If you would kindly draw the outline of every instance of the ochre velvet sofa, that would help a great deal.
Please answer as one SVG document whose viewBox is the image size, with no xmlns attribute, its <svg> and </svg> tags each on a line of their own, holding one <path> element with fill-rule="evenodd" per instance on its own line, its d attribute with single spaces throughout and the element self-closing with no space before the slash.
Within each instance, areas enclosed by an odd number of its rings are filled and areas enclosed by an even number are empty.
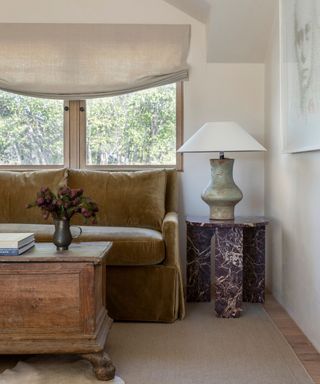
<svg viewBox="0 0 320 384">
<path fill-rule="evenodd" d="M 54 229 L 51 223 L 43 219 L 39 208 L 25 209 L 26 205 L 35 199 L 37 191 L 44 185 L 55 191 L 62 185 L 67 185 L 72 188 L 83 188 L 85 196 L 89 196 L 99 205 L 98 225 L 82 225 L 82 217 L 74 218 L 73 225 L 81 225 L 83 233 L 76 241 L 114 241 L 107 263 L 107 305 L 110 316 L 115 320 L 172 322 L 184 316 L 184 300 L 179 255 L 177 203 L 177 175 L 175 170 L 160 170 L 129 172 L 111 172 L 64 169 L 25 172 L 0 171 L 0 232 L 35 232 L 37 242 L 51 242 Z"/>
</svg>

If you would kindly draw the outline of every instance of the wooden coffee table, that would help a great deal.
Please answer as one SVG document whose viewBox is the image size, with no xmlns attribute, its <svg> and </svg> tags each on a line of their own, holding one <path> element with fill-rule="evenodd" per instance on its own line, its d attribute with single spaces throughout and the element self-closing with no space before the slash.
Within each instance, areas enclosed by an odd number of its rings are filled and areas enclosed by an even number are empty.
<svg viewBox="0 0 320 384">
<path fill-rule="evenodd" d="M 107 313 L 106 306 L 106 274 L 105 261 L 112 244 L 107 242 L 72 244 L 69 251 L 57 252 L 54 245 L 50 243 L 39 243 L 31 250 L 21 256 L 0 256 L 0 354 L 78 354 L 92 363 L 97 378 L 101 380 L 110 380 L 114 378 L 115 369 L 105 350 L 106 339 L 112 322 Z"/>
</svg>

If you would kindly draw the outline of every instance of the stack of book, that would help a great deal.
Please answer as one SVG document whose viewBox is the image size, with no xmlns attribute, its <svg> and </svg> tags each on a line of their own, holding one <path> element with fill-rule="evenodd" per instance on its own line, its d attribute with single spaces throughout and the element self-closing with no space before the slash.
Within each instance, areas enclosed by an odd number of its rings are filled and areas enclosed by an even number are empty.
<svg viewBox="0 0 320 384">
<path fill-rule="evenodd" d="M 0 233 L 0 256 L 17 256 L 22 254 L 34 246 L 35 242 L 34 233 Z"/>
</svg>

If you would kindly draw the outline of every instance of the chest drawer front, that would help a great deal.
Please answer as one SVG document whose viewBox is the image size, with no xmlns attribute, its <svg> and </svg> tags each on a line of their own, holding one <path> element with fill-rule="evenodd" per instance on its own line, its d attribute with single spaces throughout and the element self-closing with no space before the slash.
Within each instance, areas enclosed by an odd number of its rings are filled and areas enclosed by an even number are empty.
<svg viewBox="0 0 320 384">
<path fill-rule="evenodd" d="M 84 311 L 89 316 L 88 304 L 83 291 L 83 285 L 90 291 L 90 280 L 92 265 L 84 263 L 13 263 L 7 264 L 3 263 L 0 267 L 0 333 L 26 334 L 26 332 L 33 334 L 80 333 L 84 331 L 85 326 Z"/>
</svg>

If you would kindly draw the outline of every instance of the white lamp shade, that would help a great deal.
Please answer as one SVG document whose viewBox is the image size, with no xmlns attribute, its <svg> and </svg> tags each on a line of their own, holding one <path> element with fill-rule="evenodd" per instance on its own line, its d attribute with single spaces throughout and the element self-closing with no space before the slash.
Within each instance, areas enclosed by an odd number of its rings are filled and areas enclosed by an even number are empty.
<svg viewBox="0 0 320 384">
<path fill-rule="evenodd" d="M 205 124 L 176 151 L 181 153 L 188 152 L 228 152 L 267 151 L 264 147 L 250 135 L 241 126 L 234 122 L 209 122 Z"/>
</svg>

